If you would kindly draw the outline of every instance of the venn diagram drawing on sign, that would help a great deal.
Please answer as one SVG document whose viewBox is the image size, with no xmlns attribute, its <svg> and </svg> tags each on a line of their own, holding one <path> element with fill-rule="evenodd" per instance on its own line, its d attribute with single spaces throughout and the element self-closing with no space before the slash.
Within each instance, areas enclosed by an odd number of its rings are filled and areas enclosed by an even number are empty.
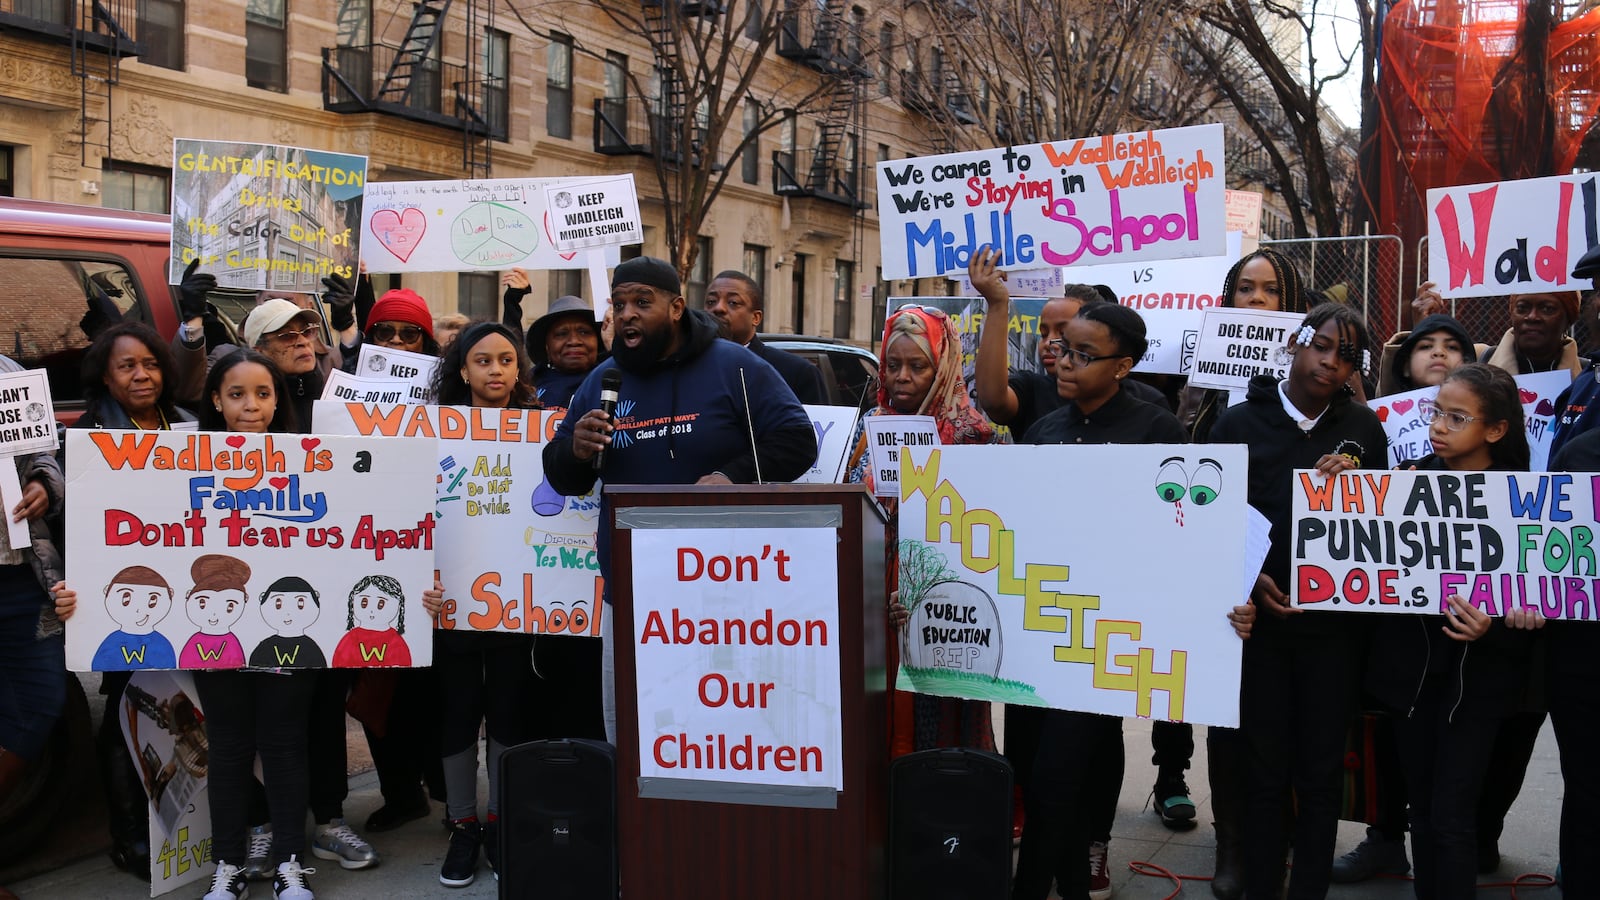
<svg viewBox="0 0 1600 900">
<path fill-rule="evenodd" d="M 449 225 L 451 253 L 462 262 L 476 266 L 493 266 L 513 264 L 529 258 L 539 246 L 539 225 L 527 215 L 509 206 L 491 201 L 480 201 L 469 204 Z M 421 245 L 428 228 L 428 216 L 420 208 L 408 207 L 400 210 L 386 209 L 375 211 L 370 218 L 370 229 L 380 244 L 391 254 L 403 263 L 408 261 Z"/>
</svg>

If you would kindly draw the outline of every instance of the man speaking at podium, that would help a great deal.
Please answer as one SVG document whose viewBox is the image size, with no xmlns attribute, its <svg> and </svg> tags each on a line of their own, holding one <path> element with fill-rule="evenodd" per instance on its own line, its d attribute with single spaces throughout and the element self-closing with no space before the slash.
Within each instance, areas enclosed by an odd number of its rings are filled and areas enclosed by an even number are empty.
<svg viewBox="0 0 1600 900">
<path fill-rule="evenodd" d="M 669 263 L 649 256 L 624 261 L 614 271 L 611 290 L 614 336 L 610 358 L 594 369 L 573 396 L 570 411 L 589 410 L 580 417 L 567 416 L 542 455 L 549 485 L 564 495 L 584 495 L 600 480 L 610 484 L 716 484 L 788 482 L 808 471 L 818 453 L 813 425 L 795 395 L 773 367 L 744 347 L 717 337 L 718 323 L 706 312 L 687 309 L 678 274 Z M 614 656 L 609 609 L 602 617 L 604 708 L 607 739 L 616 743 Z M 597 539 L 601 572 L 610 574 L 610 534 L 603 523 Z M 601 522 L 609 521 L 603 501 Z"/>
</svg>

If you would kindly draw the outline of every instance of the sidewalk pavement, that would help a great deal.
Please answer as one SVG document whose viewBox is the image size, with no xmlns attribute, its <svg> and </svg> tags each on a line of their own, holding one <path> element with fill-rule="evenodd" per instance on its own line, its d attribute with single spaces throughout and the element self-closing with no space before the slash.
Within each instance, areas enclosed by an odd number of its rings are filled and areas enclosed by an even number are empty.
<svg viewBox="0 0 1600 900">
<path fill-rule="evenodd" d="M 1196 753 L 1189 781 L 1201 825 L 1186 832 L 1168 831 L 1145 803 L 1155 774 L 1150 759 L 1149 721 L 1128 720 L 1125 725 L 1126 773 L 1110 850 L 1115 896 L 1121 900 L 1162 900 L 1175 888 L 1167 879 L 1138 875 L 1127 868 L 1131 860 L 1150 862 L 1178 874 L 1210 876 L 1214 851 L 1202 729 L 1197 728 Z M 465 889 L 445 889 L 436 879 L 448 840 L 436 817 L 428 817 L 391 832 L 368 836 L 383 858 L 381 865 L 369 870 L 345 871 L 324 860 L 311 859 L 319 871 L 310 880 L 319 897 L 343 900 L 391 900 L 414 897 L 487 898 L 497 896 L 497 885 L 485 864 L 476 883 Z M 1509 815 L 1501 845 L 1501 872 L 1480 882 L 1507 882 L 1523 872 L 1554 873 L 1562 786 L 1553 732 L 1545 725 L 1519 798 Z M 92 857 L 9 887 L 24 900 L 80 900 L 84 898 L 141 898 L 148 895 L 148 886 L 113 868 L 102 852 Z M 1399 900 L 1413 896 L 1407 880 L 1380 880 L 1359 885 L 1333 886 L 1331 900 Z M 375 774 L 369 771 L 353 777 L 345 812 L 357 828 L 380 803 Z M 1352 848 L 1364 834 L 1362 825 L 1343 823 L 1340 832 L 1339 852 Z M 1185 881 L 1180 898 L 1210 898 L 1207 882 Z M 1477 896 L 1483 900 L 1511 898 L 1510 888 L 1482 888 Z M 1522 898 L 1560 897 L 1558 890 L 1521 888 Z M 201 896 L 206 887 L 196 885 L 166 895 L 187 900 Z M 270 884 L 253 885 L 252 896 L 270 896 Z M 480 797 L 487 796 L 487 783 L 480 775 Z M 708 900 L 742 900 L 746 898 L 704 898 Z"/>
</svg>

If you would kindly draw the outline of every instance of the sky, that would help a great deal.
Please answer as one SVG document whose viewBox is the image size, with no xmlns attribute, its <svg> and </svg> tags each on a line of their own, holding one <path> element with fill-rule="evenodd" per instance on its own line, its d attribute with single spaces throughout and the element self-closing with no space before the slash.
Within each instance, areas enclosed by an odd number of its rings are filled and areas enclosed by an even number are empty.
<svg viewBox="0 0 1600 900">
<path fill-rule="evenodd" d="M 1318 70 L 1325 73 L 1337 67 L 1340 53 L 1357 52 L 1357 56 L 1349 73 L 1340 81 L 1327 86 L 1323 99 L 1346 127 L 1359 128 L 1361 103 L 1360 96 L 1360 31 L 1355 0 L 1303 0 L 1302 10 L 1309 12 L 1314 5 L 1317 14 L 1312 39 L 1313 52 L 1318 59 Z"/>
</svg>

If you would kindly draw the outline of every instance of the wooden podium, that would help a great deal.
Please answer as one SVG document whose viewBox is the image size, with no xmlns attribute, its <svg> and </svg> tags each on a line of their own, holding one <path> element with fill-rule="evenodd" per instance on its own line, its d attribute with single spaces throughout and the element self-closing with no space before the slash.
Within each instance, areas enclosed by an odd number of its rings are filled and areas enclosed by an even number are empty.
<svg viewBox="0 0 1600 900">
<path fill-rule="evenodd" d="M 607 486 L 612 534 L 611 581 L 617 713 L 618 840 L 624 896 L 642 895 L 660 900 L 879 900 L 886 895 L 887 782 L 886 613 L 884 601 L 884 524 L 877 507 L 860 485 L 784 485 L 758 486 Z M 840 680 L 838 737 L 844 789 L 730 785 L 706 781 L 642 778 L 641 748 L 636 652 L 641 644 L 633 598 L 653 589 L 653 576 L 634 577 L 634 535 L 648 529 L 671 531 L 707 529 L 808 529 L 812 544 L 819 543 L 816 529 L 832 529 L 836 534 L 838 634 L 833 638 Z"/>
</svg>

